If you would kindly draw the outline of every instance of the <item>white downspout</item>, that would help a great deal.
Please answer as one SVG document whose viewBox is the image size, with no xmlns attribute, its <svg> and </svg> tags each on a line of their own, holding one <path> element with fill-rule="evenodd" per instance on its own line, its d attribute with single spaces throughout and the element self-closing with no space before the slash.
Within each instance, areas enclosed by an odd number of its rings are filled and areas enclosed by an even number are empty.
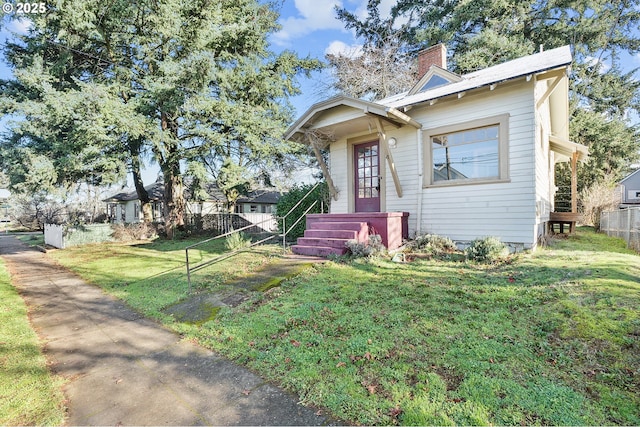
<svg viewBox="0 0 640 427">
<path fill-rule="evenodd" d="M 416 221 L 417 221 L 416 228 L 416 235 L 421 235 L 422 212 L 423 190 L 423 175 L 424 171 L 423 158 L 423 151 L 422 130 L 417 128 L 417 151 L 418 167 L 417 198 Z"/>
</svg>

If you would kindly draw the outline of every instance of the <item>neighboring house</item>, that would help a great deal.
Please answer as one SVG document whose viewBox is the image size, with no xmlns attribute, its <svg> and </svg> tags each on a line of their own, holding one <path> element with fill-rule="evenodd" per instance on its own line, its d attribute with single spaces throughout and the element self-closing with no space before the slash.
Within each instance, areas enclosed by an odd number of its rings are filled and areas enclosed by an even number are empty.
<svg viewBox="0 0 640 427">
<path fill-rule="evenodd" d="M 621 208 L 640 206 L 640 168 L 620 181 L 619 186 L 621 194 Z"/>
<path fill-rule="evenodd" d="M 107 211 L 110 223 L 134 223 L 142 221 L 141 203 L 135 190 L 125 190 L 114 195 L 104 200 L 107 204 Z M 190 201 L 189 191 L 186 191 L 187 205 L 187 213 L 204 215 L 214 213 L 226 212 L 226 198 L 215 184 L 209 184 L 207 188 L 208 199 L 200 202 Z M 159 181 L 146 187 L 152 208 L 153 222 L 164 222 L 163 210 L 164 190 L 164 184 Z"/>
<path fill-rule="evenodd" d="M 281 193 L 277 191 L 263 190 L 257 190 L 251 192 L 245 196 L 240 196 L 236 202 L 235 213 L 276 213 L 276 206 L 281 196 Z"/>
<path fill-rule="evenodd" d="M 569 141 L 568 70 L 573 60 L 568 46 L 542 52 L 464 75 L 451 74 L 446 68 L 446 49 L 440 44 L 419 54 L 419 79 L 411 91 L 374 102 L 340 96 L 313 105 L 287 130 L 286 139 L 309 144 L 314 151 L 325 176 L 333 199 L 330 214 L 307 216 L 308 233 L 293 248 L 294 252 L 321 255 L 343 252 L 345 237 L 366 239 L 369 233 L 381 234 L 383 243 L 391 249 L 400 246 L 403 238 L 420 233 L 439 234 L 464 243 L 483 236 L 496 236 L 516 250 L 534 248 L 553 222 L 576 222 L 575 170 L 577 161 L 585 161 L 588 147 Z M 573 169 L 573 212 L 558 216 L 554 212 L 554 164 L 570 161 Z M 329 148 L 330 167 L 324 162 L 320 150 Z"/>
<path fill-rule="evenodd" d="M 9 211 L 9 207 L 8 200 L 11 194 L 8 190 L 4 189 L 0 189 L 0 222 L 10 222 Z"/>
</svg>

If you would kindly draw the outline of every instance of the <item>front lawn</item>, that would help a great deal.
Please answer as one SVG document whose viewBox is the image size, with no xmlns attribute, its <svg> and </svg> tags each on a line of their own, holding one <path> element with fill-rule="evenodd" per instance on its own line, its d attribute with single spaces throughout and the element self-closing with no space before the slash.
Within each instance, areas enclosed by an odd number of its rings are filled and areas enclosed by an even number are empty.
<svg viewBox="0 0 640 427">
<path fill-rule="evenodd" d="M 331 262 L 317 267 L 233 309 L 222 309 L 216 318 L 198 327 L 175 323 L 169 318 L 158 316 L 177 330 L 245 365 L 300 396 L 302 402 L 328 408 L 334 416 L 356 424 L 445 424 L 558 425 L 640 425 L 640 256 L 625 249 L 623 242 L 582 228 L 576 236 L 554 240 L 551 246 L 500 265 L 486 265 L 447 260 L 417 260 L 406 265 L 385 261 L 339 263 Z M 166 255 L 166 263 L 177 262 L 178 255 L 137 246 L 118 251 L 108 244 L 94 263 L 85 258 L 94 252 L 78 250 L 55 252 L 57 258 L 126 300 L 134 307 L 153 315 L 144 302 L 174 286 L 162 275 L 144 280 L 145 286 L 133 293 L 130 277 L 148 264 L 139 257 Z M 214 277 L 245 261 L 233 258 L 233 262 L 206 271 Z"/>
<path fill-rule="evenodd" d="M 61 391 L 62 381 L 49 373 L 44 356 L 41 351 L 41 343 L 29 324 L 26 306 L 16 290 L 11 284 L 9 276 L 1 259 L 0 262 L 0 300 L 2 304 L 0 311 L 0 425 L 61 425 L 65 417 L 64 398 Z"/>
<path fill-rule="evenodd" d="M 185 265 L 185 247 L 198 242 L 201 238 L 191 238 L 180 240 L 170 240 L 160 239 L 130 243 L 122 243 L 114 242 L 71 247 L 64 250 L 49 251 L 49 255 L 62 264 L 70 268 L 87 280 L 100 286 L 113 295 L 126 301 L 130 306 L 146 315 L 166 321 L 172 320 L 160 310 L 189 296 L 189 289 Z M 192 274 L 192 292 L 205 292 L 214 290 L 226 282 L 249 274 L 256 269 L 267 265 L 281 254 L 282 248 L 276 245 L 264 245 L 214 264 Z M 224 238 L 207 243 L 190 250 L 189 257 L 192 265 L 213 259 L 227 251 Z"/>
</svg>

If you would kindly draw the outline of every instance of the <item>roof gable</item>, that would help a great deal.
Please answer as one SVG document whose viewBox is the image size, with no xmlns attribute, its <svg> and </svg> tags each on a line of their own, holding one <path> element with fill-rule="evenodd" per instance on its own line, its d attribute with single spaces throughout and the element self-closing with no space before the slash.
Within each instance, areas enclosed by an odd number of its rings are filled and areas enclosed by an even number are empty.
<svg viewBox="0 0 640 427">
<path fill-rule="evenodd" d="M 632 182 L 640 182 L 640 169 L 638 169 L 628 175 L 620 181 L 620 184 L 624 185 L 624 184 Z"/>
<path fill-rule="evenodd" d="M 412 95 L 452 83 L 458 82 L 463 79 L 458 75 L 433 64 L 429 69 L 407 94 Z"/>
</svg>

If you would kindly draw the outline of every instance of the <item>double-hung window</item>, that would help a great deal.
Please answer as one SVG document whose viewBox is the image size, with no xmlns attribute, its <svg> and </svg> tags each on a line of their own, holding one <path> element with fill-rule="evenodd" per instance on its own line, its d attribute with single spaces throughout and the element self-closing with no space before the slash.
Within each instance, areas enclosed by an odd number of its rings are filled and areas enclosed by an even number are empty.
<svg viewBox="0 0 640 427">
<path fill-rule="evenodd" d="M 449 185 L 490 182 L 508 180 L 508 114 L 463 123 L 427 130 L 424 134 L 426 167 L 425 182 L 426 186 Z"/>
</svg>

